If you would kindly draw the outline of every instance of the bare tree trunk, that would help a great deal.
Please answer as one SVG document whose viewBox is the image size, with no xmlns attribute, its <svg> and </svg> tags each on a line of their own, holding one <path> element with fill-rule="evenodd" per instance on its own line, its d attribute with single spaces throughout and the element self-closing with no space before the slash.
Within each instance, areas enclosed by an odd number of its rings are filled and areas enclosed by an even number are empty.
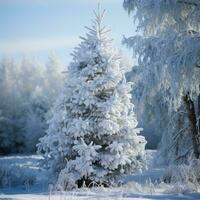
<svg viewBox="0 0 200 200">
<path fill-rule="evenodd" d="M 192 141 L 193 151 L 196 159 L 197 158 L 198 160 L 199 156 L 198 143 L 198 138 L 197 138 L 198 136 L 197 121 L 195 113 L 195 110 L 194 103 L 188 95 L 185 95 L 183 98 L 184 105 L 186 109 L 188 116 L 190 126 L 191 132 L 190 130 Z"/>
<path fill-rule="evenodd" d="M 198 111 L 197 113 L 198 121 L 198 136 L 200 136 L 200 93 L 198 96 L 198 109 L 197 107 Z"/>
</svg>

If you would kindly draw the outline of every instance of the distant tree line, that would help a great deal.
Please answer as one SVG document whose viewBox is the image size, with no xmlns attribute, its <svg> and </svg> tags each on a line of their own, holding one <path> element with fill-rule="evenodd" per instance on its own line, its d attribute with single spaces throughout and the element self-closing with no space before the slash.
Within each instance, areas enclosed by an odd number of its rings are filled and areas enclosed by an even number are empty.
<svg viewBox="0 0 200 200">
<path fill-rule="evenodd" d="M 13 153 L 32 153 L 36 151 L 36 144 L 38 143 L 38 139 L 45 134 L 46 127 L 47 127 L 45 119 L 47 115 L 51 115 L 50 108 L 52 104 L 63 84 L 63 66 L 58 60 L 55 55 L 50 55 L 46 64 L 41 64 L 35 61 L 24 58 L 19 63 L 10 58 L 2 58 L 0 62 L 0 155 L 3 155 Z"/>
</svg>

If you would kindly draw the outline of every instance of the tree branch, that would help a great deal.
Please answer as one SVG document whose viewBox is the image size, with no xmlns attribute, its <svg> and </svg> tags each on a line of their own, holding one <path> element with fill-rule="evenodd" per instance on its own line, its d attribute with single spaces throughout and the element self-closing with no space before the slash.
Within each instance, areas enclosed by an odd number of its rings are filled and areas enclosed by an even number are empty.
<svg viewBox="0 0 200 200">
<path fill-rule="evenodd" d="M 192 2 L 185 0 L 179 0 L 176 2 L 181 3 L 188 5 L 198 6 L 198 3 L 194 2 Z"/>
</svg>

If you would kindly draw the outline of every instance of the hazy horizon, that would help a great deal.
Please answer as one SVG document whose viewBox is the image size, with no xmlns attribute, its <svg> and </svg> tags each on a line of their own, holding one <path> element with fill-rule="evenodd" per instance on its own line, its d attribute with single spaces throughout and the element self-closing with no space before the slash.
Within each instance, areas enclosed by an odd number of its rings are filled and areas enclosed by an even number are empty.
<svg viewBox="0 0 200 200">
<path fill-rule="evenodd" d="M 121 43 L 123 35 L 131 35 L 134 30 L 132 20 L 124 10 L 122 5 L 123 1 L 109 0 L 104 0 L 98 1 L 94 0 L 75 0 L 77 1 L 69 0 L 60 0 L 59 2 L 55 0 L 46 0 L 42 1 L 36 0 L 0 0 L 0 25 L 1 29 L 0 36 L 0 57 L 7 56 L 16 59 L 20 59 L 24 57 L 35 58 L 40 61 L 45 61 L 48 55 L 52 52 L 56 54 L 64 63 L 68 63 L 71 59 L 70 54 L 79 41 L 79 36 L 84 36 L 86 31 L 83 27 L 91 25 L 91 20 L 94 16 L 93 12 L 97 7 L 99 1 L 100 3 L 102 8 L 106 9 L 105 24 L 112 29 L 111 35 L 114 39 L 114 45 L 118 48 L 122 49 L 131 58 L 131 53 Z"/>
</svg>

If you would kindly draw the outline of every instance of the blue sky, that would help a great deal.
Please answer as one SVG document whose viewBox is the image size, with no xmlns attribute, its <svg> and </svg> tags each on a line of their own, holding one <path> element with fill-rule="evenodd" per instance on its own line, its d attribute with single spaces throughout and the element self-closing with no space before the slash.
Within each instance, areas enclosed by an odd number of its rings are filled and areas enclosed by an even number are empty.
<svg viewBox="0 0 200 200">
<path fill-rule="evenodd" d="M 124 35 L 128 36 L 133 34 L 134 30 L 132 20 L 124 10 L 122 6 L 123 0 L 0 0 L 0 56 L 10 56 L 20 60 L 23 56 L 30 57 L 34 57 L 40 60 L 45 60 L 50 52 L 54 52 L 65 62 L 70 62 L 70 54 L 79 41 L 79 36 L 84 36 L 86 31 L 84 26 L 90 26 L 93 15 L 93 9 L 96 9 L 99 1 L 102 7 L 106 9 L 105 25 L 108 25 L 112 30 L 111 35 L 114 39 L 114 45 L 123 50 L 130 56 L 131 54 L 126 48 L 121 45 L 122 36 Z"/>
</svg>

